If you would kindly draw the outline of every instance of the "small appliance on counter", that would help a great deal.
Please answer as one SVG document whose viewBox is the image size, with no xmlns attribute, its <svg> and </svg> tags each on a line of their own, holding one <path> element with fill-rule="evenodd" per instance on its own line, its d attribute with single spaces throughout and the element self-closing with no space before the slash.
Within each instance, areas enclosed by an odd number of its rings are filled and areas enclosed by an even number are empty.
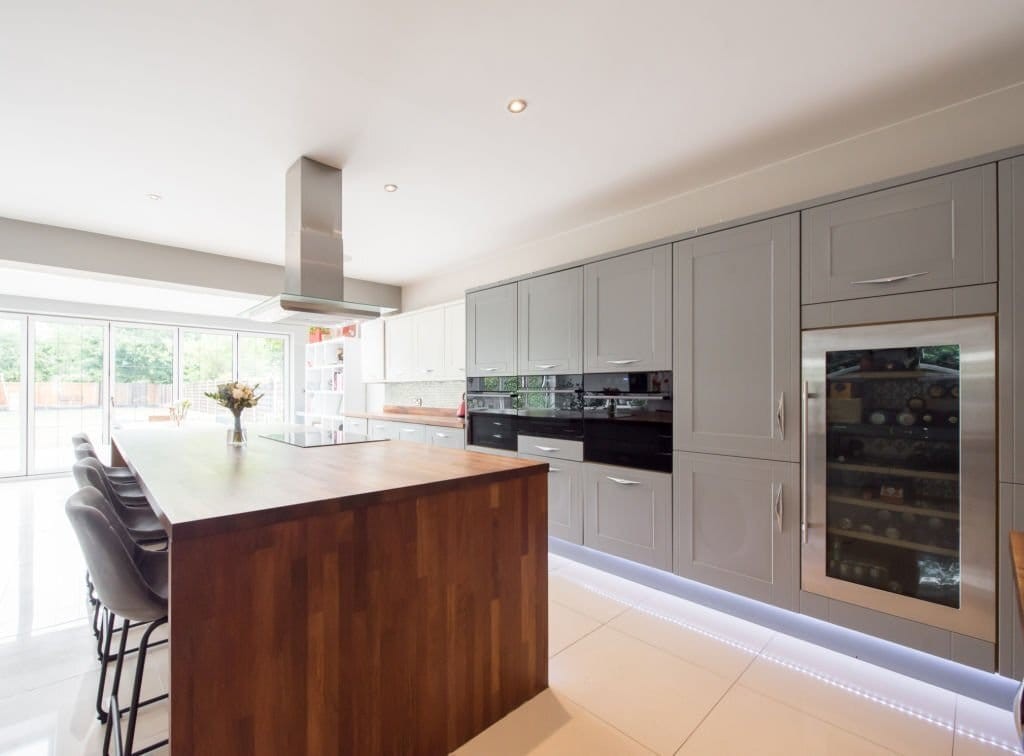
<svg viewBox="0 0 1024 756">
<path fill-rule="evenodd" d="M 656 371 L 641 373 L 604 373 L 586 374 L 583 378 L 584 461 L 593 462 L 671 473 L 672 467 L 672 371 Z"/>
</svg>

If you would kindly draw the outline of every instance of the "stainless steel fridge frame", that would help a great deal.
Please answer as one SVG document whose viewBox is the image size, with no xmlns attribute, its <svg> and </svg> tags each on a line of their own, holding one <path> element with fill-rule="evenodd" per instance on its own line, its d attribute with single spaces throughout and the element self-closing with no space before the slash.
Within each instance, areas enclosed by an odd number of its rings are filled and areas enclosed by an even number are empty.
<svg viewBox="0 0 1024 756">
<path fill-rule="evenodd" d="M 996 421 L 996 317 L 983 316 L 804 331 L 802 335 L 803 422 L 802 447 L 802 590 L 991 642 L 996 641 L 997 469 Z M 959 421 L 960 447 L 960 607 L 955 608 L 827 576 L 827 513 L 826 352 L 865 349 L 888 349 L 959 344 L 960 348 L 960 400 Z"/>
</svg>

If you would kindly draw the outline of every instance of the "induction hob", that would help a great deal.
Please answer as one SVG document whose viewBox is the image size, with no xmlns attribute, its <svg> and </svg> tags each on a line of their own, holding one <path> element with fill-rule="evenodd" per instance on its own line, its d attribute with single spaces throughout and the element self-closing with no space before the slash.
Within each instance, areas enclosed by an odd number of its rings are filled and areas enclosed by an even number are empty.
<svg viewBox="0 0 1024 756">
<path fill-rule="evenodd" d="M 350 432 L 315 430 L 310 431 L 291 431 L 263 434 L 259 434 L 263 438 L 303 448 L 376 442 L 389 440 L 387 439 L 372 439 L 364 435 Z"/>
</svg>

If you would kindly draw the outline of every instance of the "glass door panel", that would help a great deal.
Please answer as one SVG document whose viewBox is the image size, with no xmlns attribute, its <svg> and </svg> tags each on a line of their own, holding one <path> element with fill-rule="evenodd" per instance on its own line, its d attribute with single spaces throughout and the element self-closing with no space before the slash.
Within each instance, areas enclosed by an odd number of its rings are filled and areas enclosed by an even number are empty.
<svg viewBox="0 0 1024 756">
<path fill-rule="evenodd" d="M 284 422 L 287 404 L 286 385 L 286 338 L 278 336 L 268 336 L 248 334 L 238 334 L 238 373 L 240 381 L 250 384 L 259 384 L 259 393 L 264 395 L 258 406 L 245 412 L 246 422 L 252 423 L 267 422 Z"/>
<path fill-rule="evenodd" d="M 74 321 L 32 319 L 31 363 L 32 367 L 32 445 L 31 472 L 40 473 L 68 470 L 74 459 L 69 439 L 73 433 L 82 431 L 88 434 L 97 446 L 106 445 L 105 384 L 106 324 Z"/>
<path fill-rule="evenodd" d="M 229 333 L 182 330 L 180 351 L 181 371 L 181 399 L 188 399 L 191 403 L 187 422 L 228 422 L 231 414 L 203 394 L 215 391 L 218 384 L 231 381 L 234 374 L 234 335 Z"/>
<path fill-rule="evenodd" d="M 25 357 L 27 350 L 26 343 L 25 320 L 22 316 L 0 316 L 0 477 L 23 474 L 25 470 Z"/>
<path fill-rule="evenodd" d="M 165 327 L 114 325 L 111 330 L 113 369 L 110 403 L 112 429 L 125 428 L 169 420 L 169 408 L 173 401 L 173 379 L 175 328 Z"/>
<path fill-rule="evenodd" d="M 871 350 L 826 351 L 827 490 L 828 576 L 955 608 L 960 606 L 960 436 L 960 347 L 954 344 Z"/>
</svg>

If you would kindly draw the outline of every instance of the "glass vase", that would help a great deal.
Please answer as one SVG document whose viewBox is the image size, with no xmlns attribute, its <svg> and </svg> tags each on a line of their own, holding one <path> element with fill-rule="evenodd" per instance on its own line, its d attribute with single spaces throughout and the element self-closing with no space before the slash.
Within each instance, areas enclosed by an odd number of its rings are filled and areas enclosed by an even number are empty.
<svg viewBox="0 0 1024 756">
<path fill-rule="evenodd" d="M 242 428 L 241 419 L 241 412 L 234 414 L 234 427 L 227 432 L 227 443 L 229 446 L 242 447 L 246 445 L 247 441 L 247 432 Z"/>
</svg>

